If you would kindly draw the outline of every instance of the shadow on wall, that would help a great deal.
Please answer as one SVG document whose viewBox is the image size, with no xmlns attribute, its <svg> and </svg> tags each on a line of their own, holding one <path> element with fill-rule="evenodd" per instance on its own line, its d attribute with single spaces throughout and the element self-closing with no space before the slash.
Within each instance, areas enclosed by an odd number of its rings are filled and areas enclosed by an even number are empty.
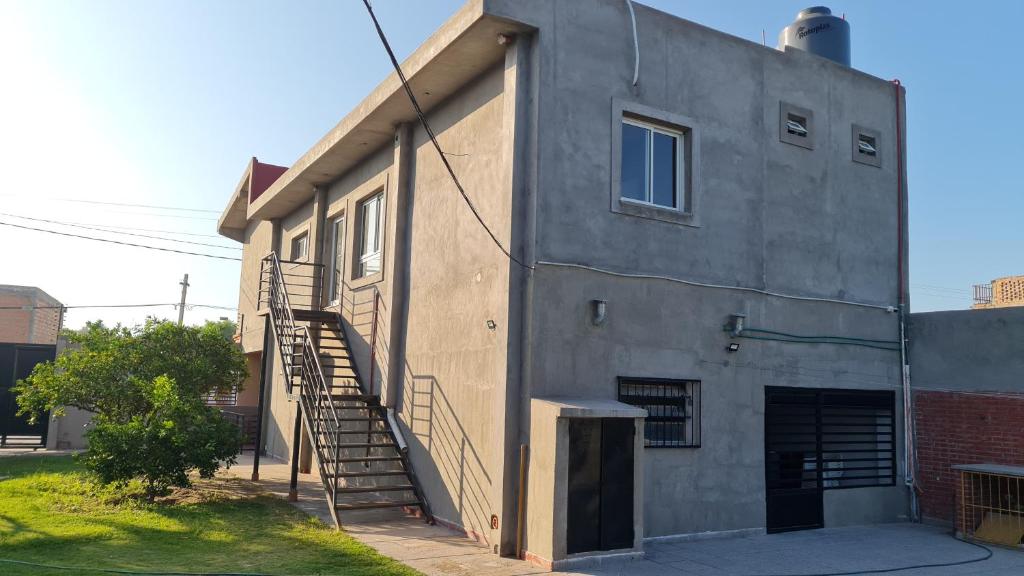
<svg viewBox="0 0 1024 576">
<path fill-rule="evenodd" d="M 410 374 L 407 367 L 406 381 L 408 388 L 401 405 L 402 423 L 409 428 L 404 431 L 414 463 L 416 473 L 427 494 L 428 500 L 435 515 L 460 525 L 476 539 L 485 539 L 491 508 L 487 495 L 491 482 L 483 461 L 455 413 L 443 389 L 435 377 Z M 429 453 L 430 459 L 416 456 Z"/>
<path fill-rule="evenodd" d="M 377 299 L 377 313 L 374 315 L 374 303 L 377 293 L 377 286 L 372 285 L 355 290 L 345 290 L 339 303 L 350 351 L 356 360 L 364 386 L 370 388 L 367 392 L 380 394 L 386 398 L 387 369 L 389 365 L 390 349 L 388 345 L 389 325 L 389 312 L 383 298 Z M 373 338 L 374 325 L 376 325 L 376 339 Z"/>
<path fill-rule="evenodd" d="M 398 390 L 397 411 L 402 415 L 403 433 L 409 446 L 415 472 L 426 493 L 432 511 L 441 518 L 463 526 L 474 538 L 483 539 L 492 509 L 487 497 L 491 481 L 481 457 L 471 440 L 437 378 L 431 375 L 414 375 L 407 363 L 405 369 L 404 387 Z M 368 382 L 373 324 L 373 305 L 374 287 L 345 292 L 340 303 L 351 350 L 360 367 L 360 376 Z M 386 385 L 389 355 L 387 319 L 389 315 L 382 298 L 378 304 L 376 341 L 373 347 L 374 392 L 385 394 L 381 386 Z"/>
</svg>

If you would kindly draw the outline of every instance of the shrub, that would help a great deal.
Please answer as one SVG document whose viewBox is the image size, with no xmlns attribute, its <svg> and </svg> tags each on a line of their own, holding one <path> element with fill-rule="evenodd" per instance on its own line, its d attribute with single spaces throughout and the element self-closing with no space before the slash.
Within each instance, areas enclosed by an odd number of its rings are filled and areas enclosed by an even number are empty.
<svg viewBox="0 0 1024 576">
<path fill-rule="evenodd" d="M 104 327 L 101 323 L 89 324 L 82 332 L 68 334 L 74 347 L 51 362 L 37 365 L 29 377 L 15 385 L 20 411 L 34 419 L 49 409 L 59 416 L 67 405 L 95 413 L 92 427 L 87 433 L 89 448 L 80 458 L 104 483 L 125 483 L 135 478 L 144 481 L 149 500 L 172 486 L 189 487 L 188 473 L 195 470 L 203 477 L 211 477 L 223 463 L 233 464 L 243 441 L 239 429 L 223 419 L 217 409 L 204 405 L 205 395 L 226 392 L 240 385 L 246 374 L 244 358 L 240 350 L 213 325 L 189 328 L 152 320 L 136 330 Z"/>
</svg>

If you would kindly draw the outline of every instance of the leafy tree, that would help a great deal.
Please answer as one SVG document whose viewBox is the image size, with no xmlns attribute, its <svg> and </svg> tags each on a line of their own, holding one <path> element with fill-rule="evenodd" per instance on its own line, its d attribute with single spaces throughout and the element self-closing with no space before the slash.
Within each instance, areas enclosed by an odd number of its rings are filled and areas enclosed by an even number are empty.
<svg viewBox="0 0 1024 576">
<path fill-rule="evenodd" d="M 237 325 L 234 321 L 223 317 L 216 321 L 210 320 L 206 320 L 204 327 L 214 326 L 228 341 L 234 341 L 234 337 L 237 330 Z"/>
<path fill-rule="evenodd" d="M 94 413 L 93 426 L 87 433 L 89 448 L 81 458 L 106 483 L 122 483 L 135 478 L 143 478 L 150 499 L 172 486 L 189 486 L 188 472 L 195 470 L 203 477 L 211 477 L 222 463 L 233 464 L 242 442 L 241 432 L 203 401 L 209 393 L 225 393 L 240 386 L 246 374 L 244 357 L 236 345 L 224 337 L 218 324 L 212 322 L 202 327 L 186 327 L 150 318 L 143 327 L 129 329 L 119 326 L 108 328 L 99 323 L 89 323 L 83 331 L 66 333 L 71 346 L 54 361 L 37 365 L 29 377 L 15 385 L 20 411 L 34 420 L 49 409 L 59 417 L 68 405 Z"/>
</svg>

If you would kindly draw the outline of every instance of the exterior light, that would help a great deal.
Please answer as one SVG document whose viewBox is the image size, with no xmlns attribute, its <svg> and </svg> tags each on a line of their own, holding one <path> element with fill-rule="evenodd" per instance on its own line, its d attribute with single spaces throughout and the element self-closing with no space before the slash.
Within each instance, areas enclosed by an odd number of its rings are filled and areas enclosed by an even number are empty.
<svg viewBox="0 0 1024 576">
<path fill-rule="evenodd" d="M 595 326 L 600 326 L 604 324 L 606 320 L 606 309 L 607 301 L 595 299 L 590 301 L 591 307 L 591 323 Z"/>
<path fill-rule="evenodd" d="M 744 327 L 745 314 L 737 313 L 729 315 L 729 320 L 723 327 L 724 331 L 729 332 L 730 336 L 735 337 L 740 337 Z"/>
<path fill-rule="evenodd" d="M 726 351 L 731 353 L 736 352 L 740 349 L 740 344 L 736 342 L 730 342 L 727 347 Z"/>
<path fill-rule="evenodd" d="M 495 330 L 496 328 L 496 324 L 493 320 L 489 319 L 486 322 L 487 327 L 491 330 Z"/>
</svg>

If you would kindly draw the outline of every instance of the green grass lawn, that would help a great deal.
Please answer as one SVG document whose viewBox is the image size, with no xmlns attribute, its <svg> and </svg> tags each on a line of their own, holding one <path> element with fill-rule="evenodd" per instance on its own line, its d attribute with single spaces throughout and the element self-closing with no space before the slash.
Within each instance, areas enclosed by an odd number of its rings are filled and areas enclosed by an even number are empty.
<svg viewBox="0 0 1024 576">
<path fill-rule="evenodd" d="M 138 498 L 140 485 L 118 490 L 97 485 L 70 457 L 46 456 L 0 457 L 0 558 L 55 565 L 135 571 L 262 573 L 280 575 L 416 575 L 415 571 L 381 555 L 350 537 L 309 517 L 279 499 L 253 492 L 250 484 L 237 478 L 201 482 L 175 502 L 146 503 Z M 0 574 L 14 576 L 99 574 L 90 570 L 57 570 L 0 563 Z"/>
</svg>

